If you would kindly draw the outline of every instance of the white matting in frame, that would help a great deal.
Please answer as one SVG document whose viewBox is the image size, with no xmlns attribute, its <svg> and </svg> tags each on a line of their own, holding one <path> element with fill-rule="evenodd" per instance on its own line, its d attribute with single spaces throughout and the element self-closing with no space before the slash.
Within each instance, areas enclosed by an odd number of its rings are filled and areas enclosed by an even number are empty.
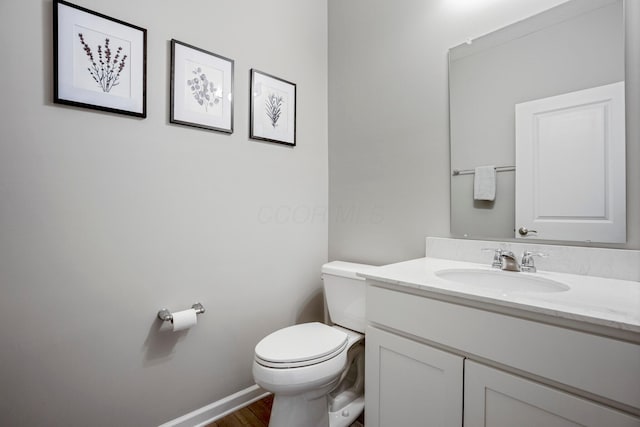
<svg viewBox="0 0 640 427">
<path fill-rule="evenodd" d="M 190 126 L 232 134 L 233 130 L 233 84 L 234 62 L 235 61 L 176 40 L 171 40 L 172 57 L 171 64 L 171 101 L 170 122 Z"/>
<path fill-rule="evenodd" d="M 54 0 L 54 103 L 65 104 L 146 118 L 146 29 L 141 28 L 61 0 Z"/>
<path fill-rule="evenodd" d="M 287 81 L 254 69 L 251 71 L 250 130 L 250 137 L 254 139 L 296 146 L 296 84 Z"/>
</svg>

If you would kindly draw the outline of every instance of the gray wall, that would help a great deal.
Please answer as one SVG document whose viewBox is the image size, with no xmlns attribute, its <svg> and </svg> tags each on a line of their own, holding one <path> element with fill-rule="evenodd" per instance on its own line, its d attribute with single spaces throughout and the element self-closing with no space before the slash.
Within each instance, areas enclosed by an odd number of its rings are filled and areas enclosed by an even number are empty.
<svg viewBox="0 0 640 427">
<path fill-rule="evenodd" d="M 408 0 L 392 2 L 380 0 L 329 0 L 329 168 L 331 219 L 329 225 L 329 258 L 375 263 L 386 263 L 424 256 L 424 236 L 449 236 L 449 158 L 447 53 L 449 48 L 564 2 L 549 0 L 474 2 Z M 629 248 L 640 248 L 640 186 L 639 169 L 640 151 L 639 122 L 631 119 L 640 116 L 638 103 L 640 72 L 638 53 L 640 15 L 638 1 L 627 4 L 627 120 L 628 222 Z M 354 220 L 338 212 L 354 206 L 359 208 L 363 214 Z"/>
<path fill-rule="evenodd" d="M 0 4 L 1 93 L 0 110 L 0 334 L 0 426 L 154 426 L 253 385 L 251 366 L 254 346 L 260 338 L 279 327 L 322 317 L 320 265 L 327 260 L 327 155 L 327 3 L 321 0 L 272 0 L 268 2 L 240 0 L 173 2 L 160 1 L 80 0 L 74 2 L 148 29 L 148 118 L 142 120 L 52 104 L 51 0 L 3 0 Z M 232 136 L 168 124 L 169 44 L 171 37 L 235 59 L 235 131 Z M 248 140 L 248 99 L 249 69 L 253 67 L 298 83 L 298 146 L 294 148 Z M 156 313 L 163 305 L 178 311 L 199 300 L 208 308 L 196 327 L 185 333 L 162 332 Z"/>
</svg>

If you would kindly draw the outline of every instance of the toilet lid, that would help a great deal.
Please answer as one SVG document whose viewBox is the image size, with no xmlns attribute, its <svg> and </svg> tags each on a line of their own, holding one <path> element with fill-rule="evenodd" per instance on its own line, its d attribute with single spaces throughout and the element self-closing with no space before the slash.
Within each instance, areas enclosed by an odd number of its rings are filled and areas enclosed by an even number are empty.
<svg viewBox="0 0 640 427">
<path fill-rule="evenodd" d="M 256 346 L 255 350 L 256 360 L 262 364 L 275 367 L 298 367 L 320 362 L 335 356 L 345 349 L 349 338 L 345 332 L 317 322 L 312 322 L 288 327 L 274 332 L 261 340 Z"/>
</svg>

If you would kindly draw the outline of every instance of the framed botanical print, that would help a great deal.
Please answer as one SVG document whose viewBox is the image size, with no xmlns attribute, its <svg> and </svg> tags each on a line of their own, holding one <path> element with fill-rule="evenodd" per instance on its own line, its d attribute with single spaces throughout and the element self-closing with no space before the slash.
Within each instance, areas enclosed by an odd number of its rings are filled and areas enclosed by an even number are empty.
<svg viewBox="0 0 640 427">
<path fill-rule="evenodd" d="M 63 104 L 146 118 L 146 29 L 119 20 L 61 0 L 54 0 L 53 9 L 54 49 L 54 103 Z"/>
<path fill-rule="evenodd" d="M 254 69 L 251 71 L 250 94 L 250 138 L 258 140 L 273 142 L 292 146 L 296 146 L 296 84 Z"/>
<path fill-rule="evenodd" d="M 175 40 L 171 40 L 171 55 L 170 122 L 183 125 L 232 134 L 233 130 L 233 99 L 234 77 L 234 61 L 230 59 L 191 45 Z"/>
</svg>

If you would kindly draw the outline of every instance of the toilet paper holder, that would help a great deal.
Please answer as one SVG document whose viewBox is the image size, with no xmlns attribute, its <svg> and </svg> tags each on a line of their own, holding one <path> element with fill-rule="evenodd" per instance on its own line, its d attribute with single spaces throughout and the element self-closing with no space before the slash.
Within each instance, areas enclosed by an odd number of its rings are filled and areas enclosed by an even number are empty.
<svg viewBox="0 0 640 427">
<path fill-rule="evenodd" d="M 163 321 L 169 321 L 173 322 L 173 315 L 168 309 L 164 308 L 159 311 L 158 312 L 158 318 L 162 320 Z M 193 304 L 191 308 L 195 310 L 196 314 L 200 314 L 205 312 L 205 308 L 204 307 L 201 303 L 197 302 Z"/>
</svg>

